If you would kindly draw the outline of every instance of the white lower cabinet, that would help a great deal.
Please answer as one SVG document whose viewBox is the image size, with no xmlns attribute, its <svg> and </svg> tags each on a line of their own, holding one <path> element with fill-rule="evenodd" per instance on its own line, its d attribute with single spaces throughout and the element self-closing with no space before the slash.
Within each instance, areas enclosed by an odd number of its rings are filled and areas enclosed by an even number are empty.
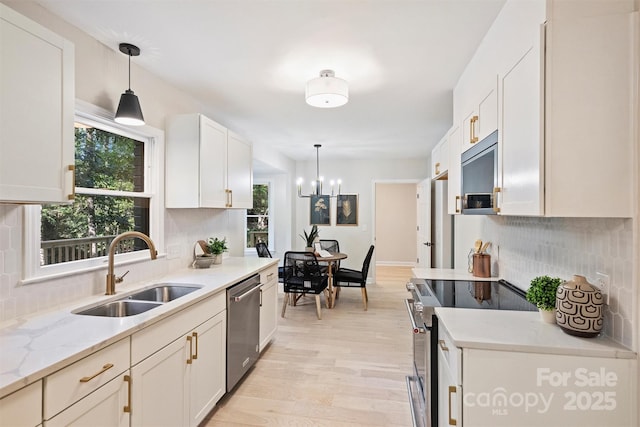
<svg viewBox="0 0 640 427">
<path fill-rule="evenodd" d="M 49 420 L 44 420 L 44 427 L 63 427 L 70 426 L 79 427 L 83 426 L 90 427 L 106 426 L 113 427 L 128 427 L 130 424 L 130 415 L 128 411 L 129 403 L 130 380 L 128 375 L 124 374 L 117 377 Z"/>
<path fill-rule="evenodd" d="M 517 425 L 538 426 L 624 427 L 637 425 L 637 367 L 635 359 L 620 359 L 608 357 L 589 357 L 577 355 L 547 354 L 531 352 L 503 351 L 472 348 L 459 348 L 450 343 L 445 329 L 441 327 L 439 333 L 441 338 L 438 359 L 438 426 L 471 426 L 512 427 Z"/>
<path fill-rule="evenodd" d="M 132 386 L 131 420 L 132 426 L 197 426 L 206 416 L 225 393 L 226 357 L 226 326 L 225 293 L 223 292 L 139 332 L 132 336 L 132 366 L 131 370 Z"/>
<path fill-rule="evenodd" d="M 186 363 L 189 351 L 183 339 L 178 339 L 135 366 L 131 368 L 133 386 L 131 422 L 133 426 L 183 426 L 188 425 L 188 415 L 186 385 L 188 367 Z"/>
<path fill-rule="evenodd" d="M 128 371 L 130 364 L 130 339 L 125 338 L 78 361 L 44 378 L 43 405 L 44 426 L 129 426 L 129 415 L 128 406 L 130 386 Z"/>
<path fill-rule="evenodd" d="M 274 336 L 277 329 L 277 321 L 278 317 L 277 313 L 278 273 L 277 268 L 275 266 L 261 272 L 261 283 L 263 283 L 261 291 L 260 317 L 259 350 L 262 351 Z"/>
<path fill-rule="evenodd" d="M 21 427 L 34 427 L 40 424 L 42 420 L 42 381 L 38 381 L 15 392 L 7 396 L 0 399 L 0 425 L 4 426 Z"/>
<path fill-rule="evenodd" d="M 188 380 L 188 400 L 190 404 L 189 413 L 189 426 L 196 426 L 204 419 L 226 392 L 226 310 L 199 326 L 192 334 L 195 352 L 193 362 L 189 365 Z"/>
</svg>

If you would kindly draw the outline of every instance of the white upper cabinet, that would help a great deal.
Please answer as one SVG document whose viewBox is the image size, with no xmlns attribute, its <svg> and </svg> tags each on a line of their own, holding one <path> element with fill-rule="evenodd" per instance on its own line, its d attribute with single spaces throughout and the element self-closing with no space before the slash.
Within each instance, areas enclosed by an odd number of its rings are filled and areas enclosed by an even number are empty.
<svg viewBox="0 0 640 427">
<path fill-rule="evenodd" d="M 431 179 L 446 179 L 447 174 L 448 170 L 449 160 L 449 146 L 448 135 L 445 135 L 433 149 L 431 155 Z"/>
<path fill-rule="evenodd" d="M 53 203 L 68 202 L 73 199 L 74 157 L 74 50 L 73 44 L 0 3 L 0 107 L 0 202 L 33 203 Z"/>
<path fill-rule="evenodd" d="M 477 83 L 477 87 L 473 87 L 474 97 L 463 119 L 463 128 L 461 152 L 468 150 L 493 132 L 498 128 L 498 104 L 497 75 L 492 75 L 484 85 Z"/>
<path fill-rule="evenodd" d="M 634 42 L 634 14 L 607 9 L 607 2 L 601 0 L 593 10 L 581 7 L 581 14 L 555 14 L 554 2 L 538 7 L 549 17 L 545 27 L 534 21 L 525 26 L 520 26 L 504 36 L 528 41 L 521 45 L 521 54 L 505 66 L 500 75 L 500 88 L 502 95 L 500 157 L 500 213 L 507 215 L 539 215 L 559 217 L 630 217 L 632 213 L 632 188 L 629 184 L 633 178 L 633 140 L 635 94 L 633 69 L 639 51 Z"/>
<path fill-rule="evenodd" d="M 460 127 L 454 125 L 448 134 L 448 154 L 449 158 L 448 165 L 448 184 L 447 188 L 448 192 L 448 213 L 452 215 L 460 214 L 462 209 L 461 188 L 461 134 Z"/>
<path fill-rule="evenodd" d="M 166 166 L 166 208 L 251 208 L 253 203 L 252 196 L 252 146 L 237 135 L 214 121 L 200 114 L 188 114 L 172 117 L 167 123 Z"/>
<path fill-rule="evenodd" d="M 545 0 L 523 1 L 507 0 L 454 89 L 454 123 L 461 127 L 461 153 L 497 128 L 498 132 L 498 170 L 497 207 L 501 215 L 568 217 L 630 217 L 633 213 L 633 196 L 632 192 L 634 140 L 638 122 L 637 66 L 640 49 L 638 45 L 638 12 L 633 12 L 633 0 L 576 2 Z M 450 188 L 454 169 L 449 164 Z M 491 83 L 497 77 L 496 86 Z"/>
</svg>

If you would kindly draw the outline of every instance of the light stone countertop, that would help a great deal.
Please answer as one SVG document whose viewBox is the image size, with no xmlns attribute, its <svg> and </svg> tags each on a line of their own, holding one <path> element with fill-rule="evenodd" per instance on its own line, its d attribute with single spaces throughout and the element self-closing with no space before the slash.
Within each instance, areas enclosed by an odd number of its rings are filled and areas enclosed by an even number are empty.
<svg viewBox="0 0 640 427">
<path fill-rule="evenodd" d="M 427 268 L 426 268 L 413 268 L 412 273 L 415 278 L 435 280 L 449 280 L 472 281 L 496 281 L 500 280 L 500 277 L 488 277 L 486 278 L 474 276 L 466 270 L 458 269 Z"/>
<path fill-rule="evenodd" d="M 564 332 L 555 324 L 549 324 L 542 321 L 538 312 L 531 312 L 500 310 L 480 310 L 456 308 L 435 307 L 435 313 L 457 347 L 518 352 L 533 353 L 629 359 L 636 359 L 636 353 L 606 337 L 585 338 L 575 337 Z"/>
<path fill-rule="evenodd" d="M 88 355 L 194 304 L 218 293 L 263 269 L 278 264 L 278 259 L 246 257 L 225 258 L 221 265 L 215 265 L 208 269 L 197 269 L 185 268 L 150 281 L 134 284 L 112 296 L 99 295 L 71 303 L 66 307 L 13 320 L 4 324 L 0 330 L 0 398 L 40 379 Z M 165 282 L 202 285 L 201 289 L 146 312 L 133 316 L 117 318 L 77 315 L 71 312 L 80 308 L 119 298 L 135 291 Z"/>
</svg>

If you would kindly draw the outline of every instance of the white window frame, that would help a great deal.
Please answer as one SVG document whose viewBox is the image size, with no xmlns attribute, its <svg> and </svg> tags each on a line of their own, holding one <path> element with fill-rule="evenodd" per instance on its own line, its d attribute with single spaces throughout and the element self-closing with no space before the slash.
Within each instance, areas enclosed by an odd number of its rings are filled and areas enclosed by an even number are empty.
<svg viewBox="0 0 640 427">
<path fill-rule="evenodd" d="M 253 192 L 253 185 L 267 185 L 269 188 L 269 194 L 268 201 L 269 205 L 268 224 L 268 242 L 267 244 L 270 252 L 274 252 L 274 244 L 275 240 L 274 233 L 274 199 L 273 190 L 274 186 L 272 181 L 263 179 L 256 179 L 255 177 L 252 187 Z M 247 214 L 248 210 L 245 211 L 244 228 L 244 240 L 245 254 L 256 254 L 255 248 L 247 248 Z"/>
<path fill-rule="evenodd" d="M 164 256 L 164 192 L 162 187 L 164 182 L 164 131 L 147 125 L 136 127 L 123 126 L 115 122 L 111 112 L 80 100 L 76 100 L 75 119 L 83 123 L 92 124 L 107 131 L 145 141 L 145 193 L 139 193 L 150 197 L 149 212 L 149 235 L 154 242 L 160 256 Z M 23 268 L 21 284 L 33 283 L 55 278 L 88 272 L 107 268 L 107 256 L 43 266 L 40 265 L 41 231 L 41 206 L 37 205 L 25 206 L 24 213 L 24 223 Z M 150 258 L 149 249 L 116 255 L 116 261 L 119 265 L 142 261 Z"/>
</svg>

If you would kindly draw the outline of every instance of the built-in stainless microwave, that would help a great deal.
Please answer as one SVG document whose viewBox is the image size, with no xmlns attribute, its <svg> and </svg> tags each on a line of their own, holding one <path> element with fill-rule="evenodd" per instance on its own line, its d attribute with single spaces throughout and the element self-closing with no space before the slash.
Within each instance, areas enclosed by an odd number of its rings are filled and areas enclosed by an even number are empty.
<svg viewBox="0 0 640 427">
<path fill-rule="evenodd" d="M 495 214 L 494 188 L 497 187 L 498 173 L 498 131 L 496 130 L 470 149 L 461 154 L 461 166 L 462 214 Z"/>
</svg>

